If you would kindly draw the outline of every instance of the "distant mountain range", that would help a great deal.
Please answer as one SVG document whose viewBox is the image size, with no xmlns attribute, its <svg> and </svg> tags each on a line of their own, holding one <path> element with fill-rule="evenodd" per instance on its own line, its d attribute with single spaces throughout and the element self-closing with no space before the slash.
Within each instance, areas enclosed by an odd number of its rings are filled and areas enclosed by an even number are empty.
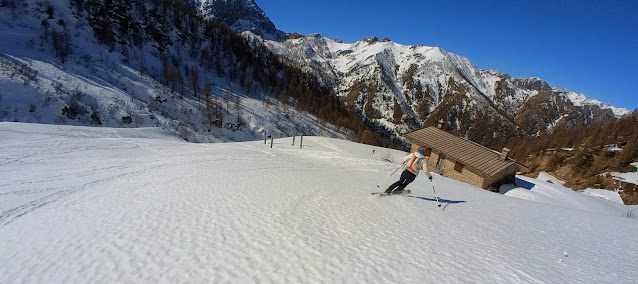
<svg viewBox="0 0 638 284">
<path fill-rule="evenodd" d="M 228 0 L 50 1 L 27 0 L 0 2 L 0 120 L 79 125 L 102 125 L 114 127 L 161 126 L 190 141 L 217 141 L 251 139 L 260 136 L 263 129 L 282 135 L 294 135 L 295 131 L 345 137 L 361 142 L 376 143 L 380 140 L 371 136 L 371 132 L 381 133 L 395 142 L 405 133 L 444 119 L 447 130 L 494 148 L 518 137 L 527 137 L 559 128 L 589 125 L 626 114 L 629 110 L 611 106 L 559 88 L 553 88 L 540 78 L 514 78 L 496 71 L 479 69 L 466 58 L 435 47 L 402 45 L 389 40 L 372 37 L 353 43 L 323 37 L 318 34 L 304 35 L 279 31 L 254 0 Z M 211 102 L 206 102 L 205 90 L 213 95 L 217 118 L 211 119 Z M 220 134 L 211 130 L 211 120 L 221 129 L 231 134 Z M 291 110 L 301 117 L 315 117 L 310 119 L 296 119 Z"/>
<path fill-rule="evenodd" d="M 400 135 L 442 119 L 447 122 L 448 129 L 481 143 L 501 144 L 511 137 L 535 135 L 561 127 L 587 126 L 629 113 L 628 109 L 614 107 L 567 90 L 551 86 L 540 78 L 515 78 L 497 71 L 480 69 L 473 65 L 468 58 L 445 51 L 438 47 L 400 45 L 389 40 L 372 37 L 353 43 L 348 43 L 314 34 L 303 36 L 278 31 L 262 10 L 252 0 L 224 1 L 209 0 L 201 6 L 203 13 L 226 23 L 238 32 L 250 32 L 267 40 L 263 44 L 275 53 L 284 57 L 297 66 L 316 75 L 341 98 L 343 102 L 360 112 L 362 116 L 380 123 Z M 288 35 L 287 39 L 274 35 Z M 218 5 L 226 8 L 217 11 Z M 239 13 L 231 11 L 252 11 Z"/>
</svg>

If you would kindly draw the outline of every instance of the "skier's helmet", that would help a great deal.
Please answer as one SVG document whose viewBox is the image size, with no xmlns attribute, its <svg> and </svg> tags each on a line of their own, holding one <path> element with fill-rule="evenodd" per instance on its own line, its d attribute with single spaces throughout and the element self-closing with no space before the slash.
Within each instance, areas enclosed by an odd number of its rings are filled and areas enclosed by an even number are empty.
<svg viewBox="0 0 638 284">
<path fill-rule="evenodd" d="M 417 157 L 422 158 L 426 155 L 425 154 L 423 151 L 419 150 L 418 152 L 417 150 Z"/>
</svg>

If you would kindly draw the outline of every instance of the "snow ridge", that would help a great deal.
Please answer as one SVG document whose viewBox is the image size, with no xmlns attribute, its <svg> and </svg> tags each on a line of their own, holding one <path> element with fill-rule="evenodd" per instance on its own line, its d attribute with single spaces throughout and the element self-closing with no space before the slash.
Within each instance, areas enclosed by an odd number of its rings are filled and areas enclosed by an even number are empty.
<svg viewBox="0 0 638 284">
<path fill-rule="evenodd" d="M 582 106 L 586 105 L 593 106 L 597 106 L 603 109 L 611 109 L 615 116 L 619 117 L 630 113 L 629 109 L 623 108 L 618 108 L 594 99 L 589 99 L 583 94 L 574 93 L 567 90 L 558 88 L 554 88 L 553 90 L 561 92 L 566 94 L 566 95 L 575 106 Z"/>
</svg>

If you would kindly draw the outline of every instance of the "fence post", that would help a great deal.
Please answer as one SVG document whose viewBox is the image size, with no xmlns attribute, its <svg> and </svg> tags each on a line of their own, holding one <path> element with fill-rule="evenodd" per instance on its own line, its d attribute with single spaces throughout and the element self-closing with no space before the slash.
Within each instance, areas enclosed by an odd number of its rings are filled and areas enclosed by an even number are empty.
<svg viewBox="0 0 638 284">
<path fill-rule="evenodd" d="M 303 145 L 303 136 L 300 136 L 300 149 L 302 149 Z"/>
<path fill-rule="evenodd" d="M 271 136 L 270 148 L 273 148 L 273 139 L 275 139 Z"/>
<path fill-rule="evenodd" d="M 264 137 L 264 144 L 267 144 L 266 139 L 266 130 L 264 130 L 266 129 L 262 130 Z"/>
</svg>

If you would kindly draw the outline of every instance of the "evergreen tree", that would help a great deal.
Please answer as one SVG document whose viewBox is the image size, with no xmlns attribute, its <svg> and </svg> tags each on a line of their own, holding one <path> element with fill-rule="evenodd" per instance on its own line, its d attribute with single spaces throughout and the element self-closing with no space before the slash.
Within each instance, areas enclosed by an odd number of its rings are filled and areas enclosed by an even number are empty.
<svg viewBox="0 0 638 284">
<path fill-rule="evenodd" d="M 620 168 L 626 167 L 633 162 L 638 161 L 638 132 L 634 132 L 631 136 L 627 142 L 622 148 L 622 150 L 618 158 L 617 165 Z"/>
<path fill-rule="evenodd" d="M 230 104 L 232 101 L 232 96 L 233 96 L 232 92 L 232 88 L 231 86 L 227 86 L 229 87 L 224 91 L 224 95 L 223 100 L 224 98 L 224 102 L 226 105 L 226 109 L 229 110 L 230 110 Z"/>
<path fill-rule="evenodd" d="M 237 128 L 239 129 L 245 124 L 243 118 L 242 113 L 243 115 L 242 108 L 242 103 L 241 98 L 240 96 L 236 96 L 235 105 L 235 109 L 237 117 L 236 121 L 237 123 Z"/>
<path fill-rule="evenodd" d="M 145 54 L 143 50 L 141 50 L 140 53 L 140 61 L 139 72 L 142 76 L 146 74 L 145 57 L 144 53 Z"/>
<path fill-rule="evenodd" d="M 206 79 L 202 93 L 203 96 L 205 96 L 205 118 L 208 124 L 208 131 L 210 132 L 212 127 L 213 127 L 215 119 L 214 112 L 215 112 L 213 103 L 213 99 L 210 93 L 211 88 L 210 87 L 210 83 Z"/>
<path fill-rule="evenodd" d="M 49 32 L 49 24 L 48 20 L 44 19 L 41 22 L 42 31 L 41 36 L 41 43 L 48 42 Z"/>
<path fill-rule="evenodd" d="M 396 99 L 395 97 L 394 102 L 394 111 L 393 115 L 394 123 L 400 123 L 403 116 L 403 111 L 400 105 Z"/>
<path fill-rule="evenodd" d="M 199 72 L 197 68 L 198 67 L 192 67 L 189 72 L 188 75 L 188 79 L 191 88 L 195 97 L 198 97 L 198 93 L 200 88 L 199 83 Z"/>
<path fill-rule="evenodd" d="M 56 57 L 60 59 L 63 64 L 70 53 L 70 39 L 68 33 L 65 29 L 60 31 L 54 28 L 51 32 L 51 40 L 52 46 Z"/>
</svg>

